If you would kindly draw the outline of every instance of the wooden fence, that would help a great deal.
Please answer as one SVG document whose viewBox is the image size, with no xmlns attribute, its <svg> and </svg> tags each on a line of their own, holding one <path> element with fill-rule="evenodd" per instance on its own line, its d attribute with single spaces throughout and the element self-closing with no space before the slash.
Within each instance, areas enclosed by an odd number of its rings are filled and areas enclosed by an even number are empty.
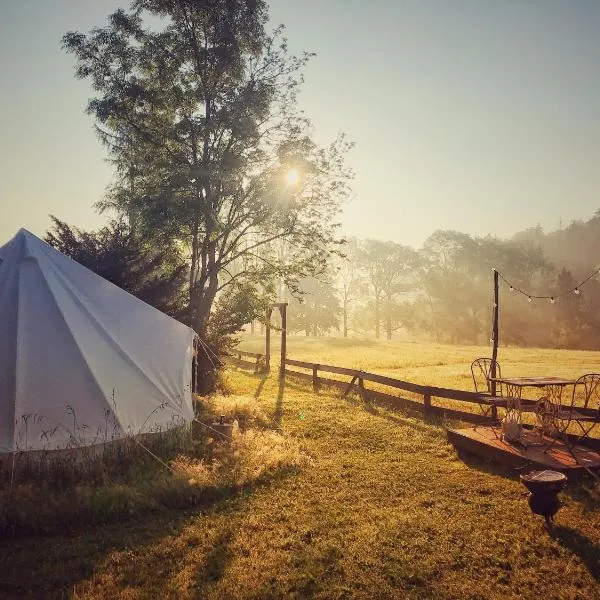
<svg viewBox="0 0 600 600">
<path fill-rule="evenodd" d="M 280 376 L 291 376 L 311 383 L 316 392 L 322 385 L 336 388 L 342 391 L 344 396 L 351 392 L 359 393 L 363 401 L 375 400 L 420 413 L 426 417 L 435 416 L 447 419 L 464 421 L 483 424 L 497 422 L 498 418 L 497 407 L 506 408 L 507 397 L 494 397 L 489 417 L 483 414 L 480 406 L 492 404 L 489 395 L 463 390 L 418 384 L 360 370 L 295 360 L 285 358 L 284 368 L 280 370 Z M 230 363 L 243 368 L 250 368 L 257 372 L 265 372 L 264 354 L 236 350 L 226 358 Z M 381 391 L 377 389 L 366 389 L 365 381 L 407 392 L 422 397 L 422 401 L 406 398 Z M 478 406 L 474 411 L 467 411 L 435 404 L 433 400 L 437 398 L 467 403 Z M 537 401 L 523 398 L 519 400 L 525 412 L 534 412 Z M 320 376 L 319 372 L 328 373 L 350 377 L 350 381 L 343 381 Z M 596 416 L 597 409 L 589 409 L 578 408 L 578 412 L 590 416 Z M 585 444 L 600 450 L 600 440 L 588 439 Z M 309 372 L 291 370 L 286 367 L 295 367 Z M 254 362 L 242 359 L 244 357 L 254 358 Z M 574 440 L 579 437 L 570 435 Z"/>
<path fill-rule="evenodd" d="M 359 393 L 364 400 L 373 399 L 391 403 L 404 408 L 422 413 L 426 416 L 437 416 L 449 419 L 454 419 L 478 423 L 489 423 L 497 420 L 496 406 L 492 407 L 491 417 L 486 417 L 478 407 L 490 403 L 489 396 L 463 390 L 422 385 L 404 381 L 390 377 L 348 368 L 312 363 L 287 358 L 285 362 L 286 367 L 293 367 L 310 371 L 310 373 L 293 370 L 285 369 L 285 374 L 312 382 L 313 388 L 318 391 L 319 386 L 324 385 L 335 387 L 343 391 L 344 396 L 353 391 Z M 377 390 L 365 388 L 365 382 L 370 382 L 422 396 L 422 401 L 402 397 Z M 477 405 L 476 411 L 465 411 L 434 404 L 434 398 L 448 399 Z M 336 374 L 352 378 L 349 382 L 319 376 L 319 372 Z M 523 399 L 521 402 L 524 407 L 531 407 L 535 406 L 535 401 Z M 501 402 L 497 405 L 502 406 L 502 400 L 494 399 Z"/>
<path fill-rule="evenodd" d="M 242 368 L 246 368 L 254 370 L 256 372 L 260 372 L 266 369 L 266 358 L 265 354 L 250 352 L 236 349 L 225 357 L 229 363 Z M 248 360 L 244 358 L 246 357 L 254 360 Z"/>
</svg>

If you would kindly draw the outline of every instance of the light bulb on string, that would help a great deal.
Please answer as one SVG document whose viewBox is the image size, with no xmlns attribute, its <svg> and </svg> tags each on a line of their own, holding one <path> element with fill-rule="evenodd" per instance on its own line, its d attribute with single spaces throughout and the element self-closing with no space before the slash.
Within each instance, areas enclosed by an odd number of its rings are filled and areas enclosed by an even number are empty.
<svg viewBox="0 0 600 600">
<path fill-rule="evenodd" d="M 514 291 L 514 287 L 511 285 L 510 284 L 509 291 L 512 292 Z"/>
<path fill-rule="evenodd" d="M 574 293 L 577 295 L 581 294 L 580 293 L 580 291 L 578 287 L 577 286 L 574 290 Z"/>
<path fill-rule="evenodd" d="M 550 297 L 550 303 L 553 304 L 555 303 L 555 299 L 554 297 Z"/>
<path fill-rule="evenodd" d="M 528 296 L 528 301 L 530 304 L 533 300 L 534 299 L 530 296 Z"/>
</svg>

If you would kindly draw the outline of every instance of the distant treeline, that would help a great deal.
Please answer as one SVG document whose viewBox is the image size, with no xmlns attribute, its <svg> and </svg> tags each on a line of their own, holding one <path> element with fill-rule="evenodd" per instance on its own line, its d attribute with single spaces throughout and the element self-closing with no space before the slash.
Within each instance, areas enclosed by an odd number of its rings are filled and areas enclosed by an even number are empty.
<svg viewBox="0 0 600 600">
<path fill-rule="evenodd" d="M 574 222 L 565 228 L 545 234 L 540 226 L 520 232 L 508 240 L 491 237 L 475 237 L 455 231 L 435 231 L 418 250 L 398 243 L 369 240 L 349 239 L 345 249 L 346 257 L 335 261 L 319 279 L 306 277 L 297 283 L 304 296 L 301 302 L 289 295 L 289 329 L 309 335 L 322 335 L 337 331 L 346 337 L 350 332 L 390 338 L 401 330 L 420 337 L 446 342 L 479 344 L 490 342 L 493 282 L 492 268 L 496 268 L 513 287 L 500 280 L 500 335 L 502 344 L 566 348 L 600 349 L 600 283 L 595 276 L 574 292 L 580 283 L 600 265 L 600 210 L 590 220 Z M 529 299 L 527 295 L 552 297 L 552 299 Z"/>
</svg>

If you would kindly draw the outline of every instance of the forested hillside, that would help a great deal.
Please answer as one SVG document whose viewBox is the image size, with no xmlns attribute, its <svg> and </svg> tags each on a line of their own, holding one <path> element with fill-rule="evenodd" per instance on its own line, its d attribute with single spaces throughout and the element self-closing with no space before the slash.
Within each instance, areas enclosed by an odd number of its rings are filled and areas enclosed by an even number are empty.
<svg viewBox="0 0 600 600">
<path fill-rule="evenodd" d="M 500 335 L 504 344 L 565 348 L 600 349 L 600 321 L 597 308 L 600 304 L 600 283 L 594 273 L 600 264 L 600 210 L 590 220 L 574 222 L 562 229 L 545 233 L 540 226 L 522 231 L 507 240 L 490 237 L 475 237 L 455 231 L 436 230 L 418 250 L 393 242 L 351 239 L 346 243 L 345 256 L 318 279 L 306 278 L 298 282 L 305 296 L 298 301 L 288 290 L 286 299 L 290 302 L 291 328 L 309 335 L 322 335 L 338 332 L 342 335 L 361 334 L 390 339 L 402 332 L 421 338 L 454 343 L 487 343 L 490 338 L 492 302 L 492 267 L 500 271 Z"/>
</svg>

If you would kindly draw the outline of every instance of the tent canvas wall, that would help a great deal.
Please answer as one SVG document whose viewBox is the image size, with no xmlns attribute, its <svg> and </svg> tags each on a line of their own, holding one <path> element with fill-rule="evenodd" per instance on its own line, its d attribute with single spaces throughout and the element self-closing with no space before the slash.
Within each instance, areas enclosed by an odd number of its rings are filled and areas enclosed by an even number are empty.
<svg viewBox="0 0 600 600">
<path fill-rule="evenodd" d="M 70 448 L 114 440 L 133 435 L 172 428 L 192 421 L 191 377 L 194 331 L 107 281 L 59 252 L 24 229 L 0 249 L 0 452 Z"/>
</svg>

